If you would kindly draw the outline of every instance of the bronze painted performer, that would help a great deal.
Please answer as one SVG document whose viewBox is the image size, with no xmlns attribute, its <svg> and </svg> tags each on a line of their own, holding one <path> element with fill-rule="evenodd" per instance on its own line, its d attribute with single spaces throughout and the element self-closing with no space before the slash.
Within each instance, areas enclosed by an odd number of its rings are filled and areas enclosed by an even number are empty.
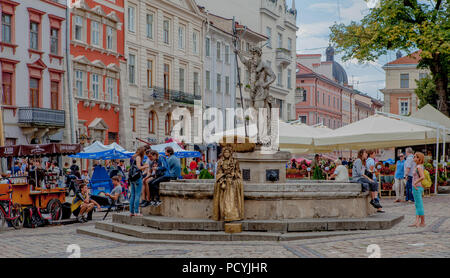
<svg viewBox="0 0 450 278">
<path fill-rule="evenodd" d="M 213 220 L 220 221 L 224 221 L 228 222 L 242 220 L 244 217 L 244 190 L 243 183 L 238 161 L 233 156 L 233 148 L 230 146 L 225 146 L 222 151 L 221 157 L 218 162 L 217 167 L 216 180 L 214 188 L 213 206 Z"/>
</svg>

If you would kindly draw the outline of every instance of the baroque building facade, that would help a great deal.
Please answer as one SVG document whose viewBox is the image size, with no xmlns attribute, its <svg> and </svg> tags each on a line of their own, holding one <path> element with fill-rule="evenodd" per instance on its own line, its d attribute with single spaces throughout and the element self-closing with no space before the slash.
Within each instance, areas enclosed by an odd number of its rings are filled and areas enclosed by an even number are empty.
<svg viewBox="0 0 450 278">
<path fill-rule="evenodd" d="M 124 0 L 109 1 L 93 0 L 74 0 L 71 5 L 70 26 L 71 83 L 74 109 L 75 134 L 76 142 L 88 145 L 97 140 L 105 144 L 118 143 L 122 141 L 123 134 L 119 128 L 120 122 L 123 118 L 123 108 L 121 104 L 122 83 L 124 79 L 123 72 L 125 67 L 124 50 L 124 33 L 123 29 L 124 15 Z"/>
<path fill-rule="evenodd" d="M 177 108 L 182 108 L 190 114 L 193 123 L 194 102 L 202 100 L 203 50 L 204 26 L 205 18 L 202 14 L 193 0 L 173 1 L 161 1 L 127 0 L 125 4 L 125 33 L 126 41 L 125 54 L 127 61 L 126 92 L 126 99 L 122 100 L 128 105 L 128 116 L 124 118 L 124 131 L 128 137 L 124 145 L 133 150 L 139 143 L 136 138 L 154 143 L 163 143 L 167 138 L 171 137 L 174 126 L 180 122 L 179 133 L 183 137 L 188 130 L 185 125 L 189 117 L 183 116 L 175 119 L 171 113 Z M 196 128 L 191 126 L 191 133 Z"/>
<path fill-rule="evenodd" d="M 296 49 L 296 33 L 298 29 L 296 24 L 297 14 L 294 0 L 291 8 L 288 7 L 285 0 L 248 0 L 244 1 L 236 0 L 197 0 L 198 4 L 205 7 L 206 11 L 229 18 L 235 17 L 236 21 L 242 26 L 242 30 L 252 30 L 259 35 L 262 34 L 266 37 L 265 41 L 260 43 L 259 46 L 263 46 L 263 52 L 262 59 L 268 63 L 278 78 L 271 87 L 270 92 L 280 109 L 280 118 L 286 121 L 295 119 L 295 79 L 296 65 L 295 61 Z M 241 81 L 245 87 L 245 68 L 239 61 L 239 67 L 243 77 L 244 82 Z M 237 102 L 240 102 L 240 95 L 237 95 Z M 246 48 L 246 43 L 240 46 Z M 248 99 L 245 93 L 243 98 Z"/>
<path fill-rule="evenodd" d="M 1 103 L 3 116 L 4 132 L 5 145 L 57 142 L 64 141 L 64 129 L 66 125 L 66 119 L 69 114 L 65 113 L 66 69 L 66 61 L 65 57 L 66 47 L 65 43 L 66 35 L 66 2 L 61 0 L 57 1 L 41 0 L 30 1 L 20 0 L 1 0 L 2 28 L 0 47 L 0 56 L 2 91 Z"/>
</svg>

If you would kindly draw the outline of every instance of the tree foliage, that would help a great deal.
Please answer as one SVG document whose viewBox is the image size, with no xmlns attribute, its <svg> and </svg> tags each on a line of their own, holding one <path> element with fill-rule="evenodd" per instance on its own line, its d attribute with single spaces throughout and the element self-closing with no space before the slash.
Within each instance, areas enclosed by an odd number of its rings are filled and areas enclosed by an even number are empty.
<svg viewBox="0 0 450 278">
<path fill-rule="evenodd" d="M 416 80 L 417 87 L 415 90 L 416 95 L 417 95 L 419 100 L 420 100 L 418 109 L 419 108 L 421 108 L 428 104 L 433 105 L 436 109 L 437 105 L 437 100 L 438 96 L 436 90 L 436 86 L 434 82 L 431 77 L 427 76 L 426 78 L 423 78 L 419 80 Z"/>
<path fill-rule="evenodd" d="M 450 0 L 430 0 L 426 1 L 414 0 L 380 0 L 380 4 L 374 8 L 359 22 L 352 21 L 349 25 L 335 24 L 331 27 L 330 39 L 336 46 L 337 51 L 343 53 L 343 59 L 348 60 L 354 58 L 362 62 L 367 61 L 374 61 L 380 56 L 394 50 L 402 50 L 410 53 L 418 49 L 422 50 L 419 67 L 429 69 L 432 74 L 433 80 L 436 86 L 436 91 L 439 98 L 439 109 L 445 114 L 449 115 L 448 94 L 447 90 L 450 62 L 450 29 L 449 12 Z"/>
</svg>

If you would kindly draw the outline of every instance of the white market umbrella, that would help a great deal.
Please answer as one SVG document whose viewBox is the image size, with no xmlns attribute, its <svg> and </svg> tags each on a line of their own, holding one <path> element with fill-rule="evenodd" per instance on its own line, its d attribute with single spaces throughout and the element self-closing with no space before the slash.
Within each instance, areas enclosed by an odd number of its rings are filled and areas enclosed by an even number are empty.
<svg viewBox="0 0 450 278">
<path fill-rule="evenodd" d="M 314 142 L 317 147 L 330 147 L 336 150 L 343 150 L 367 148 L 386 148 L 434 143 L 436 138 L 436 132 L 432 129 L 404 121 L 398 120 L 377 114 L 372 116 L 337 129 L 325 135 L 315 138 Z"/>
</svg>

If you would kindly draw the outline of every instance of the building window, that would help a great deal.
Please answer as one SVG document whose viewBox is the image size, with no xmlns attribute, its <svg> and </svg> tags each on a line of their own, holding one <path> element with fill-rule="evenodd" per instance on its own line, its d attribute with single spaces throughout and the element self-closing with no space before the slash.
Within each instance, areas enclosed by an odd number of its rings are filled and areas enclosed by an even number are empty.
<svg viewBox="0 0 450 278">
<path fill-rule="evenodd" d="M 198 72 L 194 72 L 194 76 L 193 74 L 194 80 L 194 85 L 193 83 L 194 89 L 194 96 L 196 96 L 200 95 L 199 88 L 199 74 Z"/>
<path fill-rule="evenodd" d="M 91 44 L 98 46 L 100 46 L 100 32 L 99 23 L 95 21 L 92 21 L 91 28 L 92 26 L 91 35 Z"/>
<path fill-rule="evenodd" d="M 184 49 L 184 27 L 179 27 L 178 32 L 178 45 L 179 49 Z"/>
<path fill-rule="evenodd" d="M 164 72 L 163 76 L 164 88 L 165 98 L 167 99 L 169 97 L 170 83 L 170 69 L 169 64 L 164 64 L 164 68 L 163 66 Z"/>
<path fill-rule="evenodd" d="M 100 85 L 99 79 L 99 75 L 97 74 L 92 74 L 92 98 L 95 99 L 99 99 L 99 83 Z"/>
<path fill-rule="evenodd" d="M 323 92 L 322 97 L 322 101 L 324 102 L 322 102 L 324 106 L 325 104 L 325 95 Z"/>
<path fill-rule="evenodd" d="M 221 43 L 219 42 L 217 42 L 217 60 L 220 61 L 221 61 Z"/>
<path fill-rule="evenodd" d="M 401 74 L 400 76 L 401 84 L 401 88 L 409 88 L 409 74 Z"/>
<path fill-rule="evenodd" d="M 39 84 L 40 80 L 35 78 L 30 78 L 30 99 L 31 107 L 39 107 Z"/>
<path fill-rule="evenodd" d="M 198 43 L 197 41 L 198 37 L 198 32 L 194 31 L 193 34 L 193 50 L 194 54 L 198 54 L 198 45 L 197 47 Z"/>
<path fill-rule="evenodd" d="M 217 74 L 217 93 L 220 93 L 221 91 L 221 74 Z"/>
<path fill-rule="evenodd" d="M 59 82 L 51 81 L 51 109 L 56 110 L 58 110 L 59 106 Z"/>
<path fill-rule="evenodd" d="M 109 78 L 109 76 L 106 80 L 106 89 L 107 95 L 106 100 L 110 102 L 113 102 L 114 98 L 115 90 L 115 80 L 113 78 Z"/>
<path fill-rule="evenodd" d="M 291 112 L 292 107 L 291 104 L 287 104 L 287 120 L 291 119 L 290 118 Z"/>
<path fill-rule="evenodd" d="M 130 108 L 130 117 L 132 121 L 132 132 L 136 132 L 136 108 Z"/>
<path fill-rule="evenodd" d="M 12 37 L 11 31 L 12 17 L 11 15 L 2 13 L 2 42 L 9 43 L 13 42 L 12 41 L 11 37 Z"/>
<path fill-rule="evenodd" d="M 83 72 L 79 70 L 76 70 L 75 73 L 75 85 L 78 98 L 83 96 Z"/>
<path fill-rule="evenodd" d="M 171 114 L 169 113 L 167 113 L 165 117 L 165 135 L 170 135 L 171 131 Z"/>
<path fill-rule="evenodd" d="M 128 30 L 131 32 L 135 32 L 135 8 L 130 6 L 129 8 L 128 6 Z"/>
<path fill-rule="evenodd" d="M 333 97 L 333 108 L 337 107 L 336 106 L 336 99 L 337 98 Z"/>
<path fill-rule="evenodd" d="M 282 48 L 283 47 L 282 38 L 282 34 L 280 33 L 278 33 L 278 48 Z"/>
<path fill-rule="evenodd" d="M 147 63 L 147 86 L 148 88 L 152 88 L 153 86 L 153 62 L 152 60 L 148 60 Z"/>
<path fill-rule="evenodd" d="M 288 50 L 292 51 L 292 39 L 290 38 L 288 38 Z"/>
<path fill-rule="evenodd" d="M 113 38 L 114 38 L 113 32 L 113 28 L 109 26 L 107 26 L 106 29 L 106 39 L 107 45 L 106 43 L 106 48 L 110 50 L 113 50 L 114 46 L 114 42 Z"/>
<path fill-rule="evenodd" d="M 229 76 L 226 76 L 225 79 L 225 93 L 230 94 L 230 80 Z"/>
<path fill-rule="evenodd" d="M 328 106 L 331 106 L 331 97 L 332 96 L 328 95 Z"/>
<path fill-rule="evenodd" d="M 50 53 L 54 55 L 58 55 L 59 53 L 59 34 L 58 36 L 59 30 L 55 28 L 51 28 L 50 35 L 51 33 L 50 46 Z"/>
<path fill-rule="evenodd" d="M 131 84 L 135 84 L 135 55 L 131 54 L 129 54 L 129 83 Z"/>
<path fill-rule="evenodd" d="M 228 65 L 230 62 L 230 48 L 227 44 L 225 47 L 225 61 Z"/>
<path fill-rule="evenodd" d="M 292 70 L 290 69 L 288 69 L 287 78 L 287 88 L 289 89 L 293 88 L 291 87 L 292 81 Z"/>
<path fill-rule="evenodd" d="M 279 99 L 276 99 L 276 101 L 279 107 L 279 117 L 282 118 L 283 114 L 283 101 Z"/>
<path fill-rule="evenodd" d="M 154 111 L 150 111 L 149 116 L 149 120 L 148 125 L 149 133 L 151 134 L 155 134 L 156 128 L 156 113 Z"/>
<path fill-rule="evenodd" d="M 164 43 L 169 44 L 169 22 L 168 20 L 164 20 L 163 23 L 163 39 Z"/>
<path fill-rule="evenodd" d="M 405 116 L 409 115 L 409 100 L 407 99 L 402 99 L 404 100 L 399 100 L 400 111 L 400 115 L 404 115 Z"/>
<path fill-rule="evenodd" d="M 147 38 L 152 39 L 153 39 L 153 15 L 151 14 L 147 14 L 146 17 L 146 32 Z"/>
<path fill-rule="evenodd" d="M 30 48 L 36 50 L 40 49 L 39 48 L 39 23 L 34 22 L 30 22 Z"/>
<path fill-rule="evenodd" d="M 179 90 L 182 92 L 186 91 L 185 90 L 185 72 L 184 68 L 179 68 Z"/>
<path fill-rule="evenodd" d="M 268 38 L 267 43 L 268 41 L 267 46 L 267 47 L 272 48 L 272 44 L 271 40 L 272 34 L 272 29 L 270 27 L 266 27 L 266 35 Z"/>
<path fill-rule="evenodd" d="M 117 132 L 108 132 L 108 143 L 110 143 L 117 142 L 118 134 Z"/>
<path fill-rule="evenodd" d="M 282 74 L 282 68 L 280 65 L 278 68 L 277 81 L 277 85 L 281 87 L 282 85 L 282 81 L 283 77 Z"/>
<path fill-rule="evenodd" d="M 206 88 L 207 90 L 211 90 L 211 78 L 210 71 L 206 71 Z"/>
<path fill-rule="evenodd" d="M 205 53 L 206 57 L 210 57 L 210 38 L 206 38 L 205 47 Z"/>
<path fill-rule="evenodd" d="M 2 74 L 2 104 L 5 105 L 11 105 L 13 104 L 12 99 L 12 83 L 13 77 L 12 73 L 4 72 Z"/>
<path fill-rule="evenodd" d="M 83 41 L 82 40 L 82 36 L 83 22 L 83 18 L 80 16 L 75 16 L 75 40 Z"/>
</svg>

